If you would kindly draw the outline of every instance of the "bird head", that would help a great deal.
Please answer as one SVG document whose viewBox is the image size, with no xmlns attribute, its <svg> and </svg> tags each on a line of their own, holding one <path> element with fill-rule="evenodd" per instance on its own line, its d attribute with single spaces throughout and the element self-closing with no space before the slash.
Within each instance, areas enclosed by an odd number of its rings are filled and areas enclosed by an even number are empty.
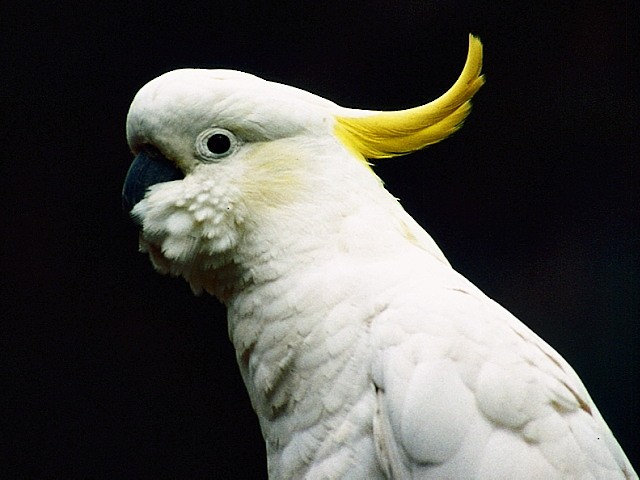
<svg viewBox="0 0 640 480">
<path fill-rule="evenodd" d="M 327 231 L 334 218 L 345 218 L 358 209 L 357 202 L 371 204 L 388 201 L 377 198 L 384 189 L 369 167 L 368 160 L 406 154 L 442 140 L 458 129 L 470 111 L 470 100 L 485 81 L 481 74 L 482 46 L 478 39 L 470 35 L 468 57 L 460 77 L 445 94 L 430 103 L 406 110 L 381 112 L 346 108 L 308 92 L 241 72 L 228 70 L 181 69 L 167 73 L 149 82 L 135 95 L 127 119 L 127 139 L 135 158 L 128 172 L 123 189 L 123 204 L 141 228 L 140 244 L 160 272 L 184 276 L 195 291 L 215 289 L 209 277 L 215 273 L 219 283 L 227 266 L 240 263 L 241 246 L 253 240 L 253 257 L 266 256 L 268 248 L 256 248 L 257 243 L 274 248 L 274 238 L 285 231 L 292 232 L 288 246 L 305 234 L 307 238 L 323 234 L 309 225 L 320 222 Z"/>
</svg>

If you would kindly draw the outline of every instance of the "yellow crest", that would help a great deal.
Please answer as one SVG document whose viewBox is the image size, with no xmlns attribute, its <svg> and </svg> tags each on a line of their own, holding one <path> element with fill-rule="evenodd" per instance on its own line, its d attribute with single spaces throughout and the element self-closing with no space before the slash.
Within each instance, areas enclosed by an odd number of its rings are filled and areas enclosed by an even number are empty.
<svg viewBox="0 0 640 480">
<path fill-rule="evenodd" d="M 460 128 L 471 107 L 470 100 L 484 83 L 484 77 L 481 73 L 482 63 L 482 44 L 478 38 L 470 35 L 468 55 L 463 71 L 453 86 L 439 98 L 422 106 L 404 110 L 379 112 L 359 112 L 354 109 L 354 116 L 336 116 L 335 134 L 349 148 L 364 158 L 386 158 L 406 154 L 443 140 Z"/>
</svg>

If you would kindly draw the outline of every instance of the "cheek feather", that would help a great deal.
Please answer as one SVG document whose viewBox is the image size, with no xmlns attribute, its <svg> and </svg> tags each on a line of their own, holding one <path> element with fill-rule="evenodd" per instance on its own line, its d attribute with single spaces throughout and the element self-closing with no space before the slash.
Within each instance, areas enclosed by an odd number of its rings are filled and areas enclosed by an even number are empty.
<svg viewBox="0 0 640 480">
<path fill-rule="evenodd" d="M 134 214 L 142 221 L 144 246 L 156 260 L 154 263 L 161 264 L 158 260 L 161 256 L 172 262 L 172 273 L 181 274 L 190 269 L 197 260 L 209 269 L 224 257 L 223 253 L 227 252 L 236 246 L 242 233 L 243 208 L 241 203 L 233 200 L 239 195 L 232 187 L 222 188 L 213 181 L 190 177 L 180 182 L 171 182 L 154 186 L 143 200 L 134 209 Z"/>
<path fill-rule="evenodd" d="M 246 158 L 246 168 L 240 181 L 239 188 L 249 210 L 283 206 L 293 203 L 302 190 L 304 183 L 304 161 L 301 155 L 296 155 L 296 150 L 285 146 L 274 145 L 275 141 L 258 147 Z"/>
</svg>

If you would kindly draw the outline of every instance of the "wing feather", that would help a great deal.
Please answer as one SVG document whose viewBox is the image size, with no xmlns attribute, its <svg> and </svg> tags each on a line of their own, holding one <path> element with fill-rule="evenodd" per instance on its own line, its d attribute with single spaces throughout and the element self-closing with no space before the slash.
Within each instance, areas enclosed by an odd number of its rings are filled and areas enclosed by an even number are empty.
<svg viewBox="0 0 640 480">
<path fill-rule="evenodd" d="M 512 315 L 460 277 L 461 285 L 401 293 L 372 327 L 376 349 L 373 377 L 377 389 L 376 440 L 381 461 L 394 478 L 629 478 L 633 470 L 577 375 L 563 358 Z"/>
</svg>

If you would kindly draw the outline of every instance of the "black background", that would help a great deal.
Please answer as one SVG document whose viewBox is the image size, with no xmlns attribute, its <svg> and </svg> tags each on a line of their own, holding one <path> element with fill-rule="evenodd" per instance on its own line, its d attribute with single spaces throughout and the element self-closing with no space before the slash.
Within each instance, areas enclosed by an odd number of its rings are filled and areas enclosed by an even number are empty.
<svg viewBox="0 0 640 480">
<path fill-rule="evenodd" d="M 146 82 L 165 71 L 186 66 L 235 68 L 309 90 L 346 106 L 375 109 L 394 109 L 417 105 L 440 95 L 454 82 L 465 60 L 468 31 L 480 35 L 485 46 L 486 83 L 464 128 L 451 139 L 411 156 L 378 162 L 377 172 L 410 212 L 436 239 L 454 266 L 541 335 L 575 367 L 634 464 L 638 461 L 638 305 L 637 140 L 637 87 L 631 74 L 636 39 L 633 2 L 511 2 L 415 1 L 243 2 L 164 4 L 141 1 L 125 3 L 2 3 L 3 46 L 1 108 L 4 117 L 0 199 L 2 207 L 2 269 L 1 374 L 8 382 L 1 394 L 2 477 L 25 476 L 36 478 L 265 478 L 264 447 L 227 338 L 223 308 L 211 297 L 193 297 L 184 281 L 158 276 L 137 249 L 136 231 L 120 210 L 120 189 L 130 158 L 124 135 L 125 113 L 134 94 Z"/>
</svg>

